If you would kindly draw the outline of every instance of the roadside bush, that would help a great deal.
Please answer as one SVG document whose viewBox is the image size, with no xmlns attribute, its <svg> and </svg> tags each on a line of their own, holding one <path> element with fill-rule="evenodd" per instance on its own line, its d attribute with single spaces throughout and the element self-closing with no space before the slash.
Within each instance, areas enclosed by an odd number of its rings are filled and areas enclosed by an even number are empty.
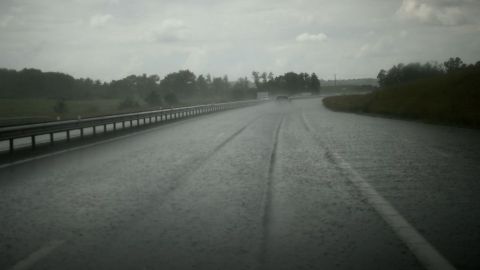
<svg viewBox="0 0 480 270">
<path fill-rule="evenodd" d="M 158 106 L 162 104 L 161 99 L 157 92 L 153 90 L 145 97 L 145 101 L 148 105 L 153 106 Z"/>
<path fill-rule="evenodd" d="M 166 103 L 171 106 L 174 105 L 178 104 L 178 99 L 176 95 L 174 93 L 170 92 L 171 93 L 167 93 L 164 97 L 164 99 L 165 103 Z"/>
<path fill-rule="evenodd" d="M 65 100 L 61 99 L 63 100 L 56 101 L 58 102 L 54 105 L 53 110 L 56 113 L 62 115 L 68 112 L 68 109 Z"/>
<path fill-rule="evenodd" d="M 130 97 L 126 97 L 124 100 L 119 103 L 118 108 L 118 109 L 122 110 L 127 109 L 137 108 L 140 107 L 139 103 L 132 97 L 128 96 Z"/>
<path fill-rule="evenodd" d="M 341 111 L 374 113 L 413 119 L 418 119 L 433 122 L 476 127 L 480 127 L 480 67 L 470 66 L 469 67 L 439 76 L 415 81 L 396 86 L 387 87 L 384 91 L 377 91 L 373 93 L 361 95 L 334 96 L 325 98 L 323 102 L 326 107 L 332 110 Z"/>
</svg>

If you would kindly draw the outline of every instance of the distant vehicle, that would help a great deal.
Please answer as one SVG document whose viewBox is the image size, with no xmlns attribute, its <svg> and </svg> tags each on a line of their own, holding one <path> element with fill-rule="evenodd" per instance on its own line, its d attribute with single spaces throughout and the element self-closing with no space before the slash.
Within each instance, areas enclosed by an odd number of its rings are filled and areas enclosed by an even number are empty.
<svg viewBox="0 0 480 270">
<path fill-rule="evenodd" d="M 282 102 L 285 101 L 290 101 L 289 97 L 284 95 L 281 95 L 276 97 L 276 101 Z"/>
<path fill-rule="evenodd" d="M 269 93 L 267 92 L 257 92 L 257 99 L 260 100 L 269 100 Z"/>
</svg>

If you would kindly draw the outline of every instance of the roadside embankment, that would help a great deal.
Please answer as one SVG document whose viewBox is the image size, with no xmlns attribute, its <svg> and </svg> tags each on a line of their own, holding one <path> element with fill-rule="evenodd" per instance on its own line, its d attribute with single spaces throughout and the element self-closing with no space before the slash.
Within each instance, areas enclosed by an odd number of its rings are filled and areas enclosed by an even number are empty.
<svg viewBox="0 0 480 270">
<path fill-rule="evenodd" d="M 393 87 L 389 87 L 372 93 L 360 95 L 354 95 L 332 96 L 323 99 L 324 105 L 331 110 L 338 111 L 362 113 L 368 113 L 403 118 L 420 120 L 428 122 L 473 127 L 480 128 L 480 69 L 476 68 L 432 78 L 420 80 L 400 85 Z"/>
</svg>

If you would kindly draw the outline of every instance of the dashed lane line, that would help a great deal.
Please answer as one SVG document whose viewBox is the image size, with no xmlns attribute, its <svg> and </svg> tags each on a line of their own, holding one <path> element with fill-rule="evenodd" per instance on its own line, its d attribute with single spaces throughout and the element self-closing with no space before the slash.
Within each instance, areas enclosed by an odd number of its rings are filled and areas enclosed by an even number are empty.
<svg viewBox="0 0 480 270">
<path fill-rule="evenodd" d="M 56 249 L 60 247 L 60 246 L 64 244 L 64 241 L 58 240 L 54 240 L 49 242 L 38 250 L 34 252 L 24 259 L 20 261 L 11 268 L 9 269 L 12 270 L 23 270 L 30 269 L 33 265 L 47 256 Z"/>
<path fill-rule="evenodd" d="M 380 194 L 347 162 L 337 153 L 327 148 L 330 153 L 330 156 L 340 169 L 346 173 L 349 179 L 366 199 L 369 203 L 391 228 L 394 232 L 406 245 L 417 258 L 424 267 L 429 270 L 453 270 L 456 268 L 430 243 Z M 308 131 L 315 133 L 314 130 L 306 118 L 304 113 L 302 113 L 302 119 Z"/>
</svg>

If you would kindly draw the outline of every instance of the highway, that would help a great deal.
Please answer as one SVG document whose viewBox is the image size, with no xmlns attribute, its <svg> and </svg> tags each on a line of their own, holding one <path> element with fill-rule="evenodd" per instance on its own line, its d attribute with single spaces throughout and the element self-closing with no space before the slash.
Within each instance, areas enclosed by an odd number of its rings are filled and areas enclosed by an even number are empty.
<svg viewBox="0 0 480 270">
<path fill-rule="evenodd" d="M 324 108 L 319 97 L 279 103 L 274 102 L 187 119 L 100 142 L 88 147 L 77 148 L 10 166 L 0 167 L 0 269 L 456 269 L 480 269 L 480 131 L 363 115 L 333 112 Z"/>
</svg>

